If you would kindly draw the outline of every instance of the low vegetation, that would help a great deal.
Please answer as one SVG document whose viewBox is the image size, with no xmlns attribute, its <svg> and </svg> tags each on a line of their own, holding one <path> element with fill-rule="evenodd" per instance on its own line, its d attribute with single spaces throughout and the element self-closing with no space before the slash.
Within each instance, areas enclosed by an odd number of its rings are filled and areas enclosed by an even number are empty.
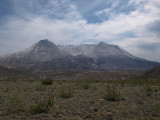
<svg viewBox="0 0 160 120">
<path fill-rule="evenodd" d="M 41 85 L 37 85 L 35 89 L 37 91 L 45 91 L 46 90 L 46 86 Z"/>
<path fill-rule="evenodd" d="M 136 77 L 140 72 L 131 71 L 123 72 L 97 72 L 99 71 L 91 72 L 87 71 L 83 72 L 73 71 L 65 71 L 67 72 L 59 71 L 56 72 L 48 73 L 39 73 L 32 75 L 32 74 L 28 77 L 29 75 L 17 77 L 13 76 L 14 80 L 5 78 L 0 79 L 0 120 L 22 120 L 20 119 L 37 120 L 43 119 L 50 120 L 66 120 L 64 119 L 71 120 L 85 119 L 88 120 L 106 120 L 104 119 L 113 120 L 160 120 L 160 79 L 145 79 Z M 48 78 L 44 77 L 49 76 L 55 80 Z"/>
<path fill-rule="evenodd" d="M 107 92 L 104 96 L 103 98 L 108 101 L 120 101 L 121 100 L 121 96 L 120 91 L 116 91 L 114 87 L 112 86 L 107 86 L 107 91 L 105 92 Z"/>
<path fill-rule="evenodd" d="M 49 111 L 50 107 L 52 107 L 54 104 L 54 99 L 53 98 L 49 96 L 48 100 L 40 101 L 39 101 L 37 105 L 33 105 L 29 107 L 31 108 L 29 110 L 31 114 L 36 114 L 45 113 Z"/>
<path fill-rule="evenodd" d="M 53 84 L 53 80 L 49 78 L 47 78 L 41 82 L 43 83 L 41 84 L 46 85 L 52 85 Z"/>
<path fill-rule="evenodd" d="M 8 98 L 9 102 L 10 108 L 8 112 L 11 113 L 18 113 L 26 111 L 27 108 L 26 107 L 24 103 L 20 98 L 16 97 L 16 95 L 12 96 L 11 96 Z"/>
<path fill-rule="evenodd" d="M 89 82 L 82 82 L 81 84 L 80 82 L 80 87 L 84 89 L 89 89 L 91 85 Z"/>
<path fill-rule="evenodd" d="M 68 88 L 69 89 L 64 88 L 66 89 L 62 88 L 61 88 L 60 92 L 60 96 L 63 98 L 70 98 L 74 96 L 73 89 L 72 90 Z"/>
</svg>

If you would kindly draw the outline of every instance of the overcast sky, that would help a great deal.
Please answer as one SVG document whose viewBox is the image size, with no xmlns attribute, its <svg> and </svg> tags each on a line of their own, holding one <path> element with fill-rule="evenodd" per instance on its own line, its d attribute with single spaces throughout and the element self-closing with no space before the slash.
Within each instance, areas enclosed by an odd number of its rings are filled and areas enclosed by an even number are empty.
<svg viewBox="0 0 160 120">
<path fill-rule="evenodd" d="M 24 49 L 30 46 L 39 40 L 47 38 L 48 39 L 56 44 L 71 44 L 98 43 L 101 41 L 111 44 L 116 44 L 120 46 L 124 49 L 136 56 L 144 58 L 149 60 L 160 61 L 160 0 L 0 0 L 0 55 L 4 55 L 9 53 L 13 53 Z"/>
</svg>

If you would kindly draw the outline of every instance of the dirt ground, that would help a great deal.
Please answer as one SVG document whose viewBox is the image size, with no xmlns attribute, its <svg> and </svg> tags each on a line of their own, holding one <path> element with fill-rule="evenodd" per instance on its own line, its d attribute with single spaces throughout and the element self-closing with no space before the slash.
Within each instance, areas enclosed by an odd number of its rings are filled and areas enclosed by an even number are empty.
<svg viewBox="0 0 160 120">
<path fill-rule="evenodd" d="M 89 120 L 160 120 L 160 80 L 156 80 L 153 82 L 149 82 L 149 81 L 130 78 L 131 74 L 123 74 L 117 77 L 118 72 L 113 74 L 109 73 L 107 74 L 113 77 L 105 76 L 104 72 L 94 73 L 76 73 L 76 77 L 71 74 L 60 74 L 59 77 L 53 76 L 48 80 L 52 81 L 53 79 L 53 83 L 47 84 L 43 82 L 45 80 L 22 79 L 16 78 L 18 79 L 0 79 L 0 120 L 84 120 L 82 119 Z M 99 75 L 100 76 L 95 79 L 92 78 Z M 54 78 L 59 79 L 61 80 L 55 80 Z M 63 78 L 68 78 L 64 80 Z M 85 76 L 88 75 L 89 77 Z"/>
</svg>

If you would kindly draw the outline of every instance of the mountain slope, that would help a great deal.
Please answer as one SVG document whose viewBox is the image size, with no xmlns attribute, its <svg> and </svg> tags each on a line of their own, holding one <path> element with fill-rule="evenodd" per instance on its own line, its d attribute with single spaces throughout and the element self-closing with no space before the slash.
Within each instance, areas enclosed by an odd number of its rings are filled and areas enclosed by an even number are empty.
<svg viewBox="0 0 160 120">
<path fill-rule="evenodd" d="M 53 59 L 58 58 L 64 56 L 63 52 L 53 43 L 46 39 L 45 40 L 41 40 L 29 48 L 23 51 L 9 55 L 7 55 L 1 58 L 1 63 L 6 66 L 10 68 L 10 67 L 13 68 L 11 67 L 18 68 L 29 68 L 33 65 L 38 62 L 42 62 L 49 61 Z"/>
<path fill-rule="evenodd" d="M 150 69 L 154 67 L 160 63 L 158 63 L 142 59 L 134 56 L 129 53 L 118 46 L 116 45 L 110 45 L 103 42 L 101 42 L 98 44 L 84 44 L 75 46 L 73 45 L 69 45 L 65 46 L 59 45 L 57 46 L 53 43 L 47 40 L 40 40 L 40 41 L 36 43 L 31 47 L 21 52 L 6 56 L 1 58 L 0 60 L 0 64 L 2 64 L 6 67 L 11 68 L 25 69 L 34 70 L 58 70 L 62 69 L 73 70 L 145 70 Z"/>
<path fill-rule="evenodd" d="M 159 78 L 160 80 L 160 66 L 157 66 L 152 69 L 143 74 L 142 78 L 143 77 L 147 79 L 154 79 Z"/>
<path fill-rule="evenodd" d="M 106 57 L 115 56 L 119 56 L 119 55 L 123 56 L 127 56 L 137 59 L 139 58 L 135 57 L 129 53 L 118 46 L 116 45 L 110 45 L 103 42 L 100 42 L 100 43 L 96 45 L 97 44 L 84 44 L 73 46 L 75 45 L 68 45 L 64 46 L 60 45 L 58 46 L 60 50 L 61 49 L 64 53 L 65 52 L 74 56 L 81 55 L 86 56 L 92 58 Z"/>
<path fill-rule="evenodd" d="M 143 70 L 150 69 L 155 66 L 159 64 L 159 63 L 154 62 L 139 58 L 132 55 L 123 49 L 116 45 L 110 45 L 103 42 L 98 43 L 100 44 L 84 44 L 77 46 L 70 45 L 68 46 L 58 46 L 61 50 L 70 54 L 74 56 L 85 57 L 92 59 L 92 61 L 89 66 L 88 69 L 97 70 Z"/>
</svg>

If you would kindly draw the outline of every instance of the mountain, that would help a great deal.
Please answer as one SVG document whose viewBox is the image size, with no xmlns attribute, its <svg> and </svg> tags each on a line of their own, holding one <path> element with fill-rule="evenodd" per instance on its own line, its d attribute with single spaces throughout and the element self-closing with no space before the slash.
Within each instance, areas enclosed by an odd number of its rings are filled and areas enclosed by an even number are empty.
<svg viewBox="0 0 160 120">
<path fill-rule="evenodd" d="M 137 59 L 139 59 L 135 57 L 124 50 L 118 46 L 116 45 L 110 45 L 103 42 L 101 42 L 97 45 L 93 44 L 84 44 L 73 46 L 75 45 L 68 45 L 64 46 L 60 45 L 58 46 L 62 51 L 72 55 L 74 56 L 81 55 L 86 56 L 92 58 L 106 57 L 117 56 L 117 57 L 123 55 L 123 56 L 127 56 Z"/>
<path fill-rule="evenodd" d="M 56 45 L 48 40 L 46 38 L 45 40 L 41 40 L 29 48 L 25 50 L 18 53 L 13 54 L 4 56 L 5 57 L 0 58 L 0 64 L 1 64 L 8 68 L 24 69 L 33 70 L 145 70 L 150 69 L 158 65 L 160 64 L 158 63 L 139 58 L 132 55 L 123 49 L 116 45 L 112 45 L 101 42 L 98 44 L 90 44 L 72 45 L 68 45 L 64 46 L 60 45 Z"/>
<path fill-rule="evenodd" d="M 86 65 L 87 69 L 102 70 L 146 70 L 151 68 L 159 64 L 159 63 L 154 62 L 139 58 L 134 56 L 123 49 L 116 45 L 112 45 L 104 43 L 105 42 L 101 42 L 98 44 L 84 44 L 73 46 L 75 45 L 62 46 L 58 46 L 61 50 L 73 56 L 80 57 L 80 59 L 83 59 L 85 56 L 85 59 L 88 58 L 87 60 L 92 61 L 90 65 L 87 64 Z M 88 68 L 87 66 L 88 65 Z"/>
<path fill-rule="evenodd" d="M 9 68 L 27 68 L 27 69 L 34 65 L 35 63 L 40 62 L 50 61 L 50 60 L 64 56 L 64 53 L 53 43 L 46 39 L 45 40 L 41 40 L 29 48 L 23 51 L 9 55 L 7 55 L 1 58 L 0 62 L 4 65 Z"/>
</svg>

